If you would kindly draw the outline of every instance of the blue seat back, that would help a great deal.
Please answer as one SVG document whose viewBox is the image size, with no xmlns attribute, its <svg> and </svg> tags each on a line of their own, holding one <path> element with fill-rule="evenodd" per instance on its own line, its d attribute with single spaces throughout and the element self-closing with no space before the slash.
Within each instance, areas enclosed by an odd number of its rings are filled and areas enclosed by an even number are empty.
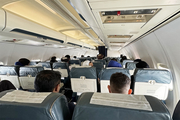
<svg viewBox="0 0 180 120">
<path fill-rule="evenodd" d="M 11 66 L 0 66 L 0 75 L 7 75 L 7 74 L 15 76 L 19 76 L 19 70 L 20 66 L 13 65 Z"/>
<path fill-rule="evenodd" d="M 97 62 L 102 62 L 104 66 L 105 64 L 106 66 L 106 60 L 103 59 L 94 60 Z"/>
<path fill-rule="evenodd" d="M 50 62 L 40 62 L 37 64 L 41 64 L 43 66 L 41 67 L 51 68 L 51 66 Z"/>
<path fill-rule="evenodd" d="M 132 60 L 126 59 L 128 60 L 123 60 L 122 65 L 126 65 L 127 62 L 135 62 Z"/>
<path fill-rule="evenodd" d="M 134 70 L 136 67 L 137 62 L 127 62 L 125 68 L 126 68 L 130 70 Z"/>
<path fill-rule="evenodd" d="M 19 74 L 20 72 L 20 77 L 28 77 L 26 76 L 31 75 L 31 77 L 35 77 L 39 72 L 44 70 L 44 68 L 40 66 L 32 67 L 34 66 L 26 66 L 24 67 L 20 67 L 20 69 Z"/>
<path fill-rule="evenodd" d="M 70 60 L 69 62 L 70 66 L 72 64 L 82 65 L 81 64 L 80 60 L 76 59 L 77 60 Z"/>
<path fill-rule="evenodd" d="M 42 103 L 33 103 L 22 102 L 4 101 L 0 100 L 0 114 L 1 112 L 0 119 L 3 120 L 70 120 L 70 115 L 68 107 L 68 104 L 65 96 L 59 93 L 51 93 L 46 97 L 45 95 L 45 98 Z M 22 97 L 27 95 L 25 94 L 31 94 L 34 92 L 30 92 L 22 91 L 20 92 L 22 95 L 20 99 L 31 101 L 33 98 L 38 100 L 41 97 L 37 94 L 42 94 L 40 93 L 34 93 L 34 98 L 33 96 L 28 98 L 29 97 L 24 97 L 24 98 Z M 13 96 L 13 92 L 15 91 L 5 91 L 0 93 L 0 98 L 1 98 L 7 93 L 11 93 Z M 14 94 L 14 96 L 20 97 L 18 95 Z"/>
<path fill-rule="evenodd" d="M 126 75 L 130 78 L 129 70 L 128 69 L 118 68 L 109 68 L 107 69 L 103 69 L 100 74 L 100 80 L 110 80 L 111 75 L 115 73 L 120 72 Z"/>
<path fill-rule="evenodd" d="M 80 76 L 85 76 L 87 80 L 88 79 L 97 79 L 97 77 L 96 68 L 94 67 L 82 67 L 74 68 L 74 66 L 71 70 L 70 74 L 71 78 L 80 78 Z"/>
<path fill-rule="evenodd" d="M 134 73 L 134 78 L 135 82 L 149 82 L 149 80 L 155 80 L 156 83 L 159 83 L 170 84 L 170 83 L 172 79 L 171 73 L 167 70 L 159 69 L 151 69 L 147 68 L 149 69 L 136 69 Z"/>
<path fill-rule="evenodd" d="M 143 102 L 141 102 L 141 99 L 138 99 L 134 100 L 135 95 L 127 95 L 119 94 L 119 97 L 117 93 L 116 96 L 116 102 L 123 102 L 120 104 L 124 104 L 129 107 L 124 107 L 118 106 L 119 104 L 117 106 L 113 106 L 103 105 L 112 99 L 114 100 L 115 99 L 113 95 L 113 93 L 106 93 L 105 98 L 100 101 L 98 102 L 100 103 L 94 104 L 92 103 L 93 101 L 92 97 L 94 93 L 83 93 L 79 98 L 74 111 L 72 120 L 86 120 L 88 117 L 88 120 L 144 120 L 171 120 L 171 117 L 169 112 L 166 106 L 159 100 L 153 97 L 149 96 L 139 96 L 136 98 L 141 97 L 142 97 L 147 100 L 146 105 L 143 106 L 146 106 L 147 104 L 151 106 L 151 110 L 141 109 L 143 108 L 137 109 L 135 109 L 131 106 L 139 104 L 143 105 Z M 126 101 L 126 95 L 129 99 L 129 97 L 133 97 Z M 98 100 L 100 99 L 96 99 L 96 101 Z M 98 95 L 101 96 L 102 98 L 102 95 Z M 107 102 L 102 102 L 105 101 Z"/>
</svg>

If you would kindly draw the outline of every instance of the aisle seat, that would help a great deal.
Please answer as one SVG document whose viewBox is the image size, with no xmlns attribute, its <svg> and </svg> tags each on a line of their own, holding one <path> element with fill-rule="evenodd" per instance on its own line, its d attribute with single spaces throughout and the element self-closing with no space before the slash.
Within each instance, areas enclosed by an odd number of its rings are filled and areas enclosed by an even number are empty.
<svg viewBox="0 0 180 120">
<path fill-rule="evenodd" d="M 70 74 L 71 80 L 71 84 L 73 92 L 78 92 L 76 93 L 80 94 L 84 92 L 97 92 L 97 79 L 96 68 L 94 67 L 75 67 L 77 68 L 72 68 Z"/>
<path fill-rule="evenodd" d="M 39 61 L 38 66 L 42 66 L 45 70 L 52 70 L 51 63 L 49 62 L 40 62 Z"/>
<path fill-rule="evenodd" d="M 23 89 L 34 90 L 35 89 L 34 86 L 34 81 L 36 76 L 40 71 L 44 70 L 44 68 L 40 66 L 34 66 L 36 67 L 30 66 L 26 66 L 24 67 L 20 67 L 20 72 L 19 70 L 20 76 L 19 78 L 21 86 Z"/>
<path fill-rule="evenodd" d="M 133 75 L 136 68 L 136 66 L 137 62 L 127 62 L 125 66 L 125 68 L 129 69 L 130 75 Z"/>
<path fill-rule="evenodd" d="M 151 96 L 137 95 L 126 95 L 122 94 L 106 93 L 83 93 L 79 98 L 74 111 L 72 120 L 122 120 L 171 120 L 171 117 L 169 112 L 167 108 L 161 101 L 156 98 Z"/>
</svg>

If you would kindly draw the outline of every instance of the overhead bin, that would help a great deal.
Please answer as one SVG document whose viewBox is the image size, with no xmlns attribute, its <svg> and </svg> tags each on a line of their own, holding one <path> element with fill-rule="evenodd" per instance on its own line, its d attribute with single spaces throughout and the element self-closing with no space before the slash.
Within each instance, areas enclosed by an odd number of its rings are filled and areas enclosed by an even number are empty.
<svg viewBox="0 0 180 120">
<path fill-rule="evenodd" d="M 27 36 L 41 39 L 45 40 L 49 39 L 47 40 L 53 40 L 58 41 L 58 39 L 61 43 L 65 41 L 66 36 L 62 34 L 61 33 L 54 30 L 48 28 L 36 23 L 19 16 L 18 16 L 7 11 L 6 12 L 7 19 L 6 24 L 6 28 L 2 31 L 4 32 L 8 32 L 12 34 L 12 33 L 20 36 Z"/>
<path fill-rule="evenodd" d="M 2 31 L 4 29 L 5 25 L 5 11 L 2 9 L 0 9 L 0 31 Z"/>
</svg>

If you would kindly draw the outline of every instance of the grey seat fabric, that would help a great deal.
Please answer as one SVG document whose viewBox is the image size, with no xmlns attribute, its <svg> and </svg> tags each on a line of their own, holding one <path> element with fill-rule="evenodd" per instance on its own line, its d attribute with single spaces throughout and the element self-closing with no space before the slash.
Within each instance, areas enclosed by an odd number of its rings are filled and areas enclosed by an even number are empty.
<svg viewBox="0 0 180 120">
<path fill-rule="evenodd" d="M 157 84 L 158 83 L 170 84 L 170 83 L 172 79 L 171 73 L 167 70 L 157 69 L 136 69 L 134 73 L 134 78 L 135 82 L 149 82 L 149 80 L 155 80 Z"/>
<path fill-rule="evenodd" d="M 97 62 L 102 62 L 104 66 L 105 64 L 106 66 L 106 60 L 103 59 L 94 60 Z"/>
<path fill-rule="evenodd" d="M 80 60 L 76 59 L 78 60 L 70 60 L 69 62 L 70 66 L 72 64 L 82 65 L 81 64 Z"/>
<path fill-rule="evenodd" d="M 79 98 L 75 108 L 72 120 L 112 120 L 171 120 L 171 117 L 169 112 L 164 104 L 159 100 L 153 97 L 149 96 L 145 96 L 145 97 L 149 103 L 153 111 L 139 110 L 127 108 L 117 107 L 113 107 L 101 105 L 90 104 L 91 98 L 93 94 L 94 93 L 83 93 Z"/>
<path fill-rule="evenodd" d="M 43 66 L 41 67 L 51 68 L 51 66 L 50 62 L 40 62 L 37 64 L 41 64 Z"/>
<path fill-rule="evenodd" d="M 78 68 L 74 68 L 74 66 L 71 70 L 70 75 L 71 78 L 80 78 L 80 76 L 85 76 L 87 80 L 88 79 L 97 79 L 97 77 L 96 68 L 94 67 L 90 67 Z"/>
<path fill-rule="evenodd" d="M 7 74 L 15 76 L 19 76 L 19 70 L 20 66 L 13 65 L 11 66 L 0 66 L 0 75 L 7 75 Z"/>
<path fill-rule="evenodd" d="M 80 61 L 83 62 L 86 60 L 92 61 L 90 60 L 92 60 L 91 57 L 82 57 L 84 58 L 79 58 Z"/>
<path fill-rule="evenodd" d="M 70 120 L 70 115 L 68 107 L 68 104 L 65 96 L 59 93 L 49 93 L 51 94 L 47 96 L 42 103 L 26 103 L 14 102 L 10 102 L 0 101 L 0 114 L 1 112 L 0 119 L 3 120 Z M 5 91 L 0 93 L 0 98 L 6 94 L 8 92 L 12 92 L 10 91 Z"/>
<path fill-rule="evenodd" d="M 36 62 L 34 61 L 30 61 L 30 64 L 28 65 L 36 65 Z"/>
<path fill-rule="evenodd" d="M 93 62 L 93 66 L 96 67 L 97 74 L 98 76 L 100 72 L 104 67 L 103 63 L 99 62 Z"/>
<path fill-rule="evenodd" d="M 132 60 L 126 59 L 128 60 L 123 60 L 122 65 L 126 65 L 127 62 L 135 62 Z"/>
<path fill-rule="evenodd" d="M 99 78 L 100 76 L 100 80 L 110 80 L 110 78 L 113 73 L 120 72 L 126 75 L 130 78 L 129 70 L 128 69 L 118 68 L 113 68 L 111 69 L 103 69 L 101 72 Z"/>
<path fill-rule="evenodd" d="M 136 67 L 137 62 L 127 62 L 125 66 L 125 68 L 129 69 L 130 70 L 134 70 Z"/>
<path fill-rule="evenodd" d="M 173 120 L 180 120 L 180 100 L 177 104 L 173 114 L 173 118 L 172 116 Z"/>
<path fill-rule="evenodd" d="M 55 62 L 53 65 L 53 69 L 59 69 L 57 68 L 66 69 L 69 71 L 69 68 L 68 63 L 64 62 Z"/>
<path fill-rule="evenodd" d="M 20 72 L 20 77 L 28 77 L 26 76 L 31 75 L 31 77 L 35 77 L 38 73 L 39 72 L 43 70 L 44 70 L 44 68 L 40 66 L 33 67 L 31 66 L 27 66 L 25 67 L 20 67 L 20 69 L 19 74 Z"/>
</svg>

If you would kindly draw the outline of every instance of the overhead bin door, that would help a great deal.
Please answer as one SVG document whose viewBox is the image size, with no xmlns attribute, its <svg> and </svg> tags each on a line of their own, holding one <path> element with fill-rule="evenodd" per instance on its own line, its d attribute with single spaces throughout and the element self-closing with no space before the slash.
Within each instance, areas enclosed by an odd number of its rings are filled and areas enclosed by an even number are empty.
<svg viewBox="0 0 180 120">
<path fill-rule="evenodd" d="M 4 29 L 5 25 L 5 11 L 1 9 L 0 10 L 0 31 L 2 31 Z"/>
</svg>

